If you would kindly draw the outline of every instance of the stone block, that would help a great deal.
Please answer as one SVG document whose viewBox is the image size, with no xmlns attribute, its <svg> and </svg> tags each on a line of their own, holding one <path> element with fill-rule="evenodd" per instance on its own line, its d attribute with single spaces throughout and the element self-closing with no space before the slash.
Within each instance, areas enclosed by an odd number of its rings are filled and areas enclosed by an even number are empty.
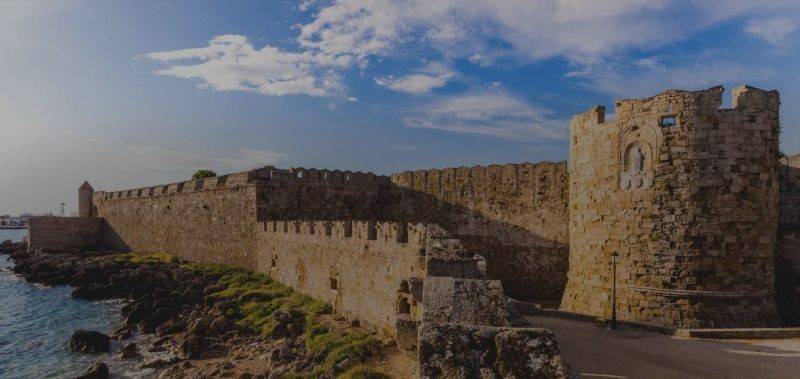
<svg viewBox="0 0 800 379">
<path fill-rule="evenodd" d="M 420 378 L 431 378 L 571 378 L 571 373 L 562 357 L 553 333 L 547 329 L 529 328 L 511 328 L 465 325 L 424 323 L 420 326 L 418 335 Z"/>
<path fill-rule="evenodd" d="M 466 279 L 443 277 L 429 277 L 424 279 L 423 302 L 423 321 L 439 323 L 454 323 L 497 326 L 509 326 L 508 298 L 504 294 L 500 281 L 494 280 Z"/>
<path fill-rule="evenodd" d="M 398 348 L 403 351 L 409 352 L 417 350 L 417 343 L 418 329 L 420 321 L 414 319 L 408 315 L 398 315 L 396 322 L 396 332 L 395 337 Z"/>
</svg>

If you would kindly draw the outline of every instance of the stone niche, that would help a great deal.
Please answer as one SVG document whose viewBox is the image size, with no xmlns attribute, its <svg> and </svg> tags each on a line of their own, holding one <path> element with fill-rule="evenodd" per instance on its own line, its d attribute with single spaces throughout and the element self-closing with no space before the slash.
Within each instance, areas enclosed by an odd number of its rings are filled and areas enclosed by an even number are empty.
<svg viewBox="0 0 800 379">
<path fill-rule="evenodd" d="M 620 136 L 619 147 L 618 151 L 620 152 L 618 160 L 619 183 L 621 190 L 626 190 L 647 189 L 653 184 L 653 158 L 656 154 L 657 147 L 661 137 L 660 133 L 652 125 L 641 126 L 635 125 L 623 131 Z"/>
</svg>

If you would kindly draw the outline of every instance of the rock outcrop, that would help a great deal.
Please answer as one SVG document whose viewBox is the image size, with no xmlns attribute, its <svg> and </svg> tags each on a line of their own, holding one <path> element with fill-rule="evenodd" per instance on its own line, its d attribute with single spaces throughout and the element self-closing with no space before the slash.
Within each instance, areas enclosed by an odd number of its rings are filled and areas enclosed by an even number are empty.
<svg viewBox="0 0 800 379">
<path fill-rule="evenodd" d="M 110 351 L 110 337 L 102 333 L 95 331 L 79 329 L 72 334 L 69 344 L 71 351 L 87 353 L 97 353 Z"/>
<path fill-rule="evenodd" d="M 493 327 L 451 324 L 433 324 L 423 323 L 419 329 L 419 346 L 418 353 L 421 378 L 569 378 L 573 376 L 562 357 L 553 333 L 547 329 Z"/>
<path fill-rule="evenodd" d="M 90 366 L 83 374 L 77 377 L 77 379 L 106 379 L 110 378 L 108 366 L 102 361 L 97 361 Z"/>
</svg>

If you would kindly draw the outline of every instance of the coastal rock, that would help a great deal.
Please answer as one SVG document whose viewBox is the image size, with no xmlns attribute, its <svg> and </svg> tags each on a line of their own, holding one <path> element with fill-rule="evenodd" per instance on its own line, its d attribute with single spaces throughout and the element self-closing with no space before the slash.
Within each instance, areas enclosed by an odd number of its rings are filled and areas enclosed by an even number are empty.
<svg viewBox="0 0 800 379">
<path fill-rule="evenodd" d="M 131 359 L 138 358 L 140 355 L 138 351 L 137 343 L 129 343 L 118 352 L 118 357 L 122 359 Z"/>
<path fill-rule="evenodd" d="M 123 325 L 117 329 L 112 333 L 112 337 L 117 340 L 124 340 L 130 338 L 135 330 L 135 326 L 129 325 Z"/>
<path fill-rule="evenodd" d="M 109 370 L 106 364 L 102 361 L 97 361 L 90 366 L 83 374 L 77 377 L 77 379 L 109 379 Z"/>
<path fill-rule="evenodd" d="M 176 363 L 178 363 L 181 359 L 177 356 L 172 354 L 167 356 L 155 358 L 144 362 L 141 366 L 143 368 L 159 368 Z"/>
<path fill-rule="evenodd" d="M 6 240 L 1 243 L 0 244 L 0 253 L 7 253 L 11 252 L 15 244 L 10 240 Z"/>
<path fill-rule="evenodd" d="M 73 333 L 69 343 L 70 349 L 77 352 L 92 353 L 106 352 L 110 351 L 110 337 L 104 334 L 96 331 L 94 331 L 79 329 Z"/>
</svg>

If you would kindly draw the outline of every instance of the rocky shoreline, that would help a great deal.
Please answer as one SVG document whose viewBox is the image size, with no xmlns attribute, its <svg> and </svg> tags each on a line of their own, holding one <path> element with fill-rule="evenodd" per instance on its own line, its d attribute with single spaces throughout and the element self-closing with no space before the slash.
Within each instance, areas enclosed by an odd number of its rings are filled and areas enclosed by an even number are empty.
<svg viewBox="0 0 800 379">
<path fill-rule="evenodd" d="M 176 378 L 223 377 L 254 378 L 271 378 L 312 376 L 324 378 L 337 377 L 387 377 L 380 372 L 359 364 L 369 361 L 375 365 L 385 365 L 380 354 L 385 346 L 368 332 L 349 322 L 331 315 L 326 305 L 296 293 L 260 274 L 225 266 L 187 264 L 165 254 L 138 255 L 109 252 L 28 252 L 25 243 L 0 243 L 0 253 L 8 254 L 15 265 L 13 271 L 27 281 L 50 286 L 67 285 L 74 287 L 72 297 L 89 300 L 124 299 L 126 303 L 121 311 L 125 323 L 108 337 L 118 342 L 117 359 L 134 360 L 138 368 L 154 370 L 152 376 Z M 108 368 L 101 362 L 97 362 L 84 373 L 85 378 L 108 378 Z M 82 335 L 76 332 L 71 343 L 76 351 L 108 351 L 108 344 L 90 348 L 75 337 Z"/>
</svg>

